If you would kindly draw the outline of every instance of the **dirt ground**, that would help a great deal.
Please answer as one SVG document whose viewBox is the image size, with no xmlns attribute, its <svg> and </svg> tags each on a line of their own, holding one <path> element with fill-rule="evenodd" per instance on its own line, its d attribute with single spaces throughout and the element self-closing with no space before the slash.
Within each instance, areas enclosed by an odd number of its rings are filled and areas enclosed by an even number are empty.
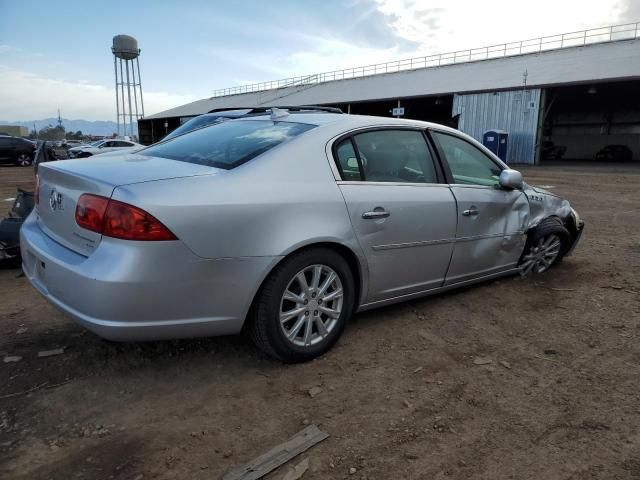
<svg viewBox="0 0 640 480">
<path fill-rule="evenodd" d="M 537 276 L 507 278 L 439 296 L 357 315 L 334 350 L 320 359 L 303 365 L 284 365 L 266 358 L 240 337 L 135 344 L 108 343 L 78 327 L 48 305 L 15 269 L 0 269 L 0 352 L 23 357 L 20 362 L 0 364 L 0 479 L 216 479 L 231 466 L 241 464 L 281 443 L 312 422 L 331 436 L 290 463 L 309 457 L 310 467 L 302 479 L 639 479 L 640 471 L 640 171 L 568 168 L 523 169 L 526 179 L 569 198 L 588 224 L 576 253 L 550 272 Z M 31 169 L 0 168 L 0 201 L 12 195 L 15 183 L 29 184 Z M 38 359 L 39 351 L 65 346 L 63 355 Z M 280 480 L 290 467 L 285 465 L 267 478 Z M 307 391 L 317 385 L 322 391 L 312 398 Z"/>
</svg>

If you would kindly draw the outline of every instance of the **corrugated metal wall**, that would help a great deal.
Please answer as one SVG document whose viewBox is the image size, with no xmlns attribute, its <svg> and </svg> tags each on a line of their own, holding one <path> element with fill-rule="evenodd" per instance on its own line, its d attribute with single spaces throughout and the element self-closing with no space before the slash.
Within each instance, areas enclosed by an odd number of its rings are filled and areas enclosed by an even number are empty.
<svg viewBox="0 0 640 480">
<path fill-rule="evenodd" d="M 541 91 L 540 89 L 515 90 L 486 93 L 459 95 L 454 95 L 452 115 L 460 115 L 458 129 L 470 135 L 481 142 L 485 131 L 493 129 L 505 130 L 509 133 L 507 153 L 507 162 L 514 164 L 535 164 L 535 146 Z"/>
</svg>

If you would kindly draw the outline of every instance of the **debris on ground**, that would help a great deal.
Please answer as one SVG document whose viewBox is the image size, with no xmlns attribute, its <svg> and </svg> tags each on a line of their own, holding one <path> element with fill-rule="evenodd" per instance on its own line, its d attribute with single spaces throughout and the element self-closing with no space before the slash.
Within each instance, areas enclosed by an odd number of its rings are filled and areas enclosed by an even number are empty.
<svg viewBox="0 0 640 480">
<path fill-rule="evenodd" d="M 282 477 L 282 480 L 296 480 L 300 479 L 309 468 L 309 460 L 310 459 L 306 458 L 300 462 Z"/>
<path fill-rule="evenodd" d="M 18 362 L 22 360 L 22 357 L 20 356 L 12 356 L 6 355 L 8 356 L 4 356 L 3 361 L 5 363 L 14 363 Z"/>
<path fill-rule="evenodd" d="M 329 437 L 328 433 L 321 431 L 316 425 L 310 425 L 292 437 L 287 441 L 273 448 L 266 453 L 258 457 L 244 465 L 233 468 L 226 473 L 221 480 L 256 480 L 261 478 L 267 474 L 313 446 Z"/>
<path fill-rule="evenodd" d="M 352 466 L 349 470 L 349 475 L 352 475 L 356 473 L 357 471 L 357 469 L 353 467 Z"/>
<path fill-rule="evenodd" d="M 319 386 L 315 386 L 311 388 L 310 388 L 307 393 L 312 398 L 313 398 L 318 395 L 323 391 L 322 388 L 318 387 Z"/>
<path fill-rule="evenodd" d="M 474 357 L 473 363 L 476 365 L 486 365 L 493 364 L 493 360 L 489 358 L 485 357 L 476 357 L 475 359 Z"/>
<path fill-rule="evenodd" d="M 512 368 L 510 363 L 506 361 L 502 360 L 504 361 L 500 361 L 500 364 L 504 367 L 508 369 L 510 369 Z"/>
<path fill-rule="evenodd" d="M 63 347 L 55 349 L 42 351 L 38 352 L 38 357 L 41 358 L 59 355 L 64 354 L 66 347 Z"/>
</svg>

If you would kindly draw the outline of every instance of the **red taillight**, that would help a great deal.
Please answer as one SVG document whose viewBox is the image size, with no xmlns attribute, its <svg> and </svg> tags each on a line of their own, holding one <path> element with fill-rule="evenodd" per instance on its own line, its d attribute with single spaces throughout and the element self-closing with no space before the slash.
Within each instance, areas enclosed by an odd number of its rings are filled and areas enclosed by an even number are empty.
<svg viewBox="0 0 640 480">
<path fill-rule="evenodd" d="M 35 177 L 35 186 L 34 197 L 35 205 L 37 206 L 39 203 L 39 194 L 40 186 L 39 177 L 37 174 Z"/>
<path fill-rule="evenodd" d="M 157 241 L 176 240 L 176 236 L 154 217 L 141 209 L 125 203 L 99 196 L 88 194 L 84 194 L 79 197 L 76 209 L 76 222 L 82 227 L 111 237 L 128 240 L 145 241 Z"/>
<path fill-rule="evenodd" d="M 104 215 L 110 199 L 104 197 L 87 194 L 82 194 L 77 203 L 75 215 L 76 222 L 79 226 L 98 233 L 103 233 Z"/>
</svg>

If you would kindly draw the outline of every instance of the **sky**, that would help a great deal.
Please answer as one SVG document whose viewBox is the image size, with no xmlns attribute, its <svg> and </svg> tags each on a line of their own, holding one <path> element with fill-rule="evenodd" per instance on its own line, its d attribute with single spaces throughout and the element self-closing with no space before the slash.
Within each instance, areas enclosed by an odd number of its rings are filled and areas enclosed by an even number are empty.
<svg viewBox="0 0 640 480">
<path fill-rule="evenodd" d="M 640 0 L 442 0 L 299 0 L 119 1 L 101 2 L 89 0 L 30 1 L 0 0 L 0 119 L 16 121 L 55 117 L 59 107 L 64 118 L 92 120 L 115 120 L 115 103 L 113 59 L 110 49 L 113 35 L 126 34 L 136 37 L 141 49 L 140 64 L 146 114 L 151 114 L 209 96 L 215 89 L 424 55 L 478 47 L 608 25 L 640 21 Z"/>
</svg>

